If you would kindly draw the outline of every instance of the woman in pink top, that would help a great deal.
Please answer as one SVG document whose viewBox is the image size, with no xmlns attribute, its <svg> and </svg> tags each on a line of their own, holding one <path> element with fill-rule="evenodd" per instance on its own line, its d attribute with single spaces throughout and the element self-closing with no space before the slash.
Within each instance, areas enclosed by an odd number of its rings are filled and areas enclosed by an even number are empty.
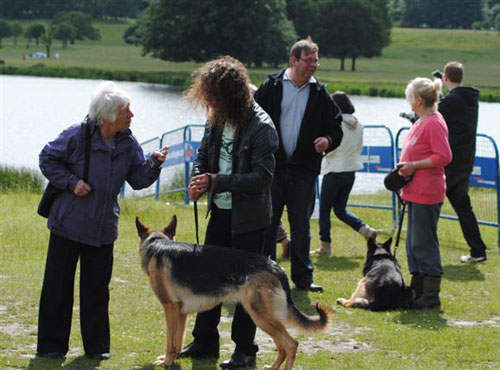
<svg viewBox="0 0 500 370">
<path fill-rule="evenodd" d="M 415 122 L 406 136 L 404 141 L 401 158 L 398 164 L 400 174 L 404 176 L 414 175 L 412 181 L 403 188 L 401 196 L 408 204 L 408 223 L 406 245 L 409 271 L 412 275 L 411 286 L 416 294 L 412 307 L 419 308 L 428 308 L 441 305 L 439 296 L 442 271 L 441 259 L 437 234 L 437 225 L 441 207 L 446 191 L 444 168 L 452 159 L 451 150 L 448 141 L 448 131 L 444 118 L 437 110 L 437 105 L 441 91 L 442 81 L 438 79 L 432 81 L 426 78 L 416 78 L 409 83 L 406 89 L 406 98 L 411 105 L 412 109 L 420 118 Z"/>
</svg>

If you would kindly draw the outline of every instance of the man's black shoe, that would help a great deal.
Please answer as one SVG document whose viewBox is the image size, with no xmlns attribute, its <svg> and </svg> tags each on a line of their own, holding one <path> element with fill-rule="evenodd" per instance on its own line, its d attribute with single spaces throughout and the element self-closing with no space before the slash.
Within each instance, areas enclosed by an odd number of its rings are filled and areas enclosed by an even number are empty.
<svg viewBox="0 0 500 370">
<path fill-rule="evenodd" d="M 323 292 L 323 287 L 314 283 L 311 283 L 307 285 L 297 285 L 297 289 L 305 291 L 316 292 Z"/>
<path fill-rule="evenodd" d="M 101 361 L 105 360 L 109 360 L 111 356 L 110 357 L 110 353 L 105 353 L 91 354 L 87 353 L 86 356 L 91 359 L 94 360 Z"/>
<path fill-rule="evenodd" d="M 218 347 L 216 348 L 208 348 L 199 344 L 195 342 L 192 342 L 183 349 L 178 356 L 178 358 L 219 358 L 219 351 Z"/>
<path fill-rule="evenodd" d="M 65 354 L 61 352 L 50 352 L 46 353 L 38 352 L 36 355 L 37 357 L 54 359 L 63 358 L 65 357 Z"/>
<path fill-rule="evenodd" d="M 246 355 L 240 352 L 234 352 L 229 360 L 223 361 L 225 362 L 220 363 L 220 367 L 223 368 L 230 369 L 234 369 L 248 367 L 254 367 L 256 363 L 256 356 L 254 355 Z"/>
</svg>

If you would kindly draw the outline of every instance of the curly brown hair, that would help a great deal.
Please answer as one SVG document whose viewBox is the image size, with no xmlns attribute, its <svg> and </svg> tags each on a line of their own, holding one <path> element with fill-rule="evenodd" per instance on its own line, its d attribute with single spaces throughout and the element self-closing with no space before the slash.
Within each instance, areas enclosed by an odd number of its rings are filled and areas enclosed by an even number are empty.
<svg viewBox="0 0 500 370">
<path fill-rule="evenodd" d="M 215 123 L 222 124 L 228 123 L 235 127 L 239 127 L 246 124 L 248 120 L 248 109 L 252 103 L 252 97 L 249 87 L 250 82 L 246 68 L 240 61 L 230 56 L 223 56 L 206 63 L 193 73 L 194 81 L 184 95 L 196 104 L 200 105 L 206 109 L 208 113 L 208 124 L 211 125 Z"/>
</svg>

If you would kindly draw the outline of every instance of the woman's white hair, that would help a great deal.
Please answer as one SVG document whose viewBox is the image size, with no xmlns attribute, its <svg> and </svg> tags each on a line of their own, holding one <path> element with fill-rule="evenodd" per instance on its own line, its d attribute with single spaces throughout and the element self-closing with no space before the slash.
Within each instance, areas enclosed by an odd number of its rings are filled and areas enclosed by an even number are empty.
<svg viewBox="0 0 500 370">
<path fill-rule="evenodd" d="M 437 104 L 441 95 L 442 83 L 441 79 L 436 79 L 433 81 L 427 78 L 417 77 L 408 83 L 405 92 L 406 100 L 411 103 L 415 102 L 419 98 L 417 97 L 422 97 L 424 102 L 424 106 L 428 108 L 437 109 Z"/>
<path fill-rule="evenodd" d="M 100 124 L 104 121 L 112 123 L 116 120 L 119 109 L 128 106 L 130 103 L 130 99 L 127 93 L 121 89 L 117 87 L 117 85 L 111 81 L 102 81 L 93 94 L 89 109 L 89 117 L 93 120 Z"/>
</svg>

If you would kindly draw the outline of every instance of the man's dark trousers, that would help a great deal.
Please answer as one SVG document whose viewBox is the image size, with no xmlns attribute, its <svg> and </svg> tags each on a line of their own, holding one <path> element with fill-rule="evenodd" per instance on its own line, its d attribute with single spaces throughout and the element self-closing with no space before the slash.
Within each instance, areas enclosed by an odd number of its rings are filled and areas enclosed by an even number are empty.
<svg viewBox="0 0 500 370">
<path fill-rule="evenodd" d="M 276 258 L 276 236 L 277 230 L 285 205 L 287 206 L 291 243 L 290 248 L 291 270 L 291 279 L 298 287 L 306 287 L 313 282 L 313 266 L 309 256 L 311 235 L 310 234 L 310 218 L 314 209 L 315 191 L 315 175 L 303 168 L 292 164 L 288 164 L 276 169 L 271 189 L 273 214 L 271 226 L 266 230 L 264 244 L 264 254 L 270 256 L 274 261 Z"/>
<path fill-rule="evenodd" d="M 472 257 L 481 257 L 486 255 L 486 246 L 482 239 L 476 217 L 472 209 L 470 198 L 468 194 L 470 181 L 470 174 L 466 173 L 455 174 L 447 172 L 446 174 L 447 190 L 446 194 L 458 217 L 464 237 L 470 248 Z"/>
<path fill-rule="evenodd" d="M 110 349 L 110 334 L 108 309 L 109 297 L 109 292 L 108 288 L 112 273 L 113 259 L 113 244 L 108 244 L 97 247 L 79 243 L 56 235 L 51 232 L 39 310 L 37 353 L 52 353 L 56 352 L 65 354 L 68 350 L 73 307 L 74 280 L 77 263 L 80 258 L 80 320 L 82 339 L 85 352 L 90 355 L 109 353 Z"/>
<path fill-rule="evenodd" d="M 233 235 L 231 225 L 231 210 L 225 210 L 219 209 L 213 204 L 211 215 L 206 231 L 205 244 L 237 249 L 260 254 L 262 253 L 264 230 L 259 230 L 241 234 Z M 237 303 L 232 324 L 231 338 L 236 345 L 235 351 L 248 355 L 254 355 L 258 351 L 258 347 L 254 341 L 256 331 L 256 327 L 252 320 L 241 305 Z M 210 310 L 198 313 L 193 331 L 194 341 L 209 350 L 218 350 L 219 342 L 219 333 L 217 327 L 220 321 L 221 311 L 222 305 L 218 305 Z M 217 260 L 212 262 L 216 264 Z"/>
</svg>

